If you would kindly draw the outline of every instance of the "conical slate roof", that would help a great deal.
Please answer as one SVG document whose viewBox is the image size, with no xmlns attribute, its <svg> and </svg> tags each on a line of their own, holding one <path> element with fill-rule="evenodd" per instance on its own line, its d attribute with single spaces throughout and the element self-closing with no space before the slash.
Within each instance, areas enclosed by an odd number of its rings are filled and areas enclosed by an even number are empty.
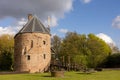
<svg viewBox="0 0 120 80">
<path fill-rule="evenodd" d="M 33 16 L 26 24 L 18 33 L 18 34 L 21 33 L 27 33 L 34 32 L 45 33 L 50 34 L 50 32 L 48 28 L 46 28 L 36 16 Z"/>
</svg>

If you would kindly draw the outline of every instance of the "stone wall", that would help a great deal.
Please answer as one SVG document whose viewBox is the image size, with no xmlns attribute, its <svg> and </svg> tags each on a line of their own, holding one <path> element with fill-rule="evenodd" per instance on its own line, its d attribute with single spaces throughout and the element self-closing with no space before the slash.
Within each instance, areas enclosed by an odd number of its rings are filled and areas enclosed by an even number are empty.
<svg viewBox="0 0 120 80">
<path fill-rule="evenodd" d="M 30 73 L 39 72 L 45 72 L 43 71 L 47 70 L 48 67 L 50 63 L 51 58 L 50 41 L 50 36 L 49 34 L 35 33 L 21 33 L 23 34 L 18 34 L 15 38 L 15 43 L 14 58 L 14 70 L 17 71 L 23 72 L 25 71 L 29 71 Z"/>
</svg>

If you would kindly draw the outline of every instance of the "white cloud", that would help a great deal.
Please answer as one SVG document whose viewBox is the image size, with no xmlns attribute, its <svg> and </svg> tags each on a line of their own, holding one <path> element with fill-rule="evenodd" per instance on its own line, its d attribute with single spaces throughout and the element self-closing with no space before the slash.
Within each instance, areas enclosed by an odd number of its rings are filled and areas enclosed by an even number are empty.
<svg viewBox="0 0 120 80">
<path fill-rule="evenodd" d="M 28 21 L 24 18 L 21 18 L 20 20 L 15 23 L 17 24 L 13 26 L 15 27 L 13 27 L 16 32 L 18 32 L 27 22 Z"/>
<path fill-rule="evenodd" d="M 93 0 L 80 0 L 81 2 L 86 4 L 91 2 Z"/>
<path fill-rule="evenodd" d="M 120 28 L 120 16 L 118 16 L 113 20 L 112 25 L 113 27 Z"/>
<path fill-rule="evenodd" d="M 71 11 L 72 9 L 73 0 L 9 0 L 11 1 L 7 0 L 0 0 L 0 9 L 1 13 L 0 14 L 0 18 L 3 19 L 6 17 L 12 17 L 18 19 L 23 18 L 21 17 L 27 18 L 26 15 L 30 13 L 31 13 L 38 16 L 43 21 L 41 22 L 45 22 L 47 18 L 47 16 L 51 16 L 52 21 L 51 22 L 51 26 L 55 26 L 59 23 L 56 22 L 61 18 L 63 18 L 65 13 Z"/>
<path fill-rule="evenodd" d="M 11 26 L 7 26 L 9 27 L 0 27 L 0 35 L 4 34 L 8 34 L 13 35 L 16 33 Z"/>
<path fill-rule="evenodd" d="M 14 34 L 20 30 L 27 21 L 27 17 L 26 15 L 30 13 L 34 15 L 37 15 L 46 26 L 47 24 L 47 16 L 51 16 L 51 22 L 50 26 L 53 27 L 57 26 L 58 25 L 58 21 L 60 18 L 64 18 L 64 14 L 72 10 L 73 8 L 72 9 L 73 0 L 9 0 L 11 1 L 7 0 L 0 0 L 0 19 L 1 21 L 6 18 L 9 17 L 10 17 L 16 20 L 17 21 L 8 25 L 10 26 L 2 27 L 2 26 L 1 24 L 0 31 L 0 35 L 3 34 Z"/>
<path fill-rule="evenodd" d="M 73 0 L 16 0 L 18 1 L 14 0 L 10 0 L 12 1 L 6 0 L 0 0 L 0 10 L 1 12 L 0 17 L 12 16 L 13 17 L 20 18 L 24 16 L 29 13 L 32 13 L 40 16 L 41 17 L 45 17 L 46 15 L 48 16 L 52 15 L 59 16 L 59 17 L 64 15 L 65 12 L 69 12 L 72 8 L 72 6 Z"/>
<path fill-rule="evenodd" d="M 22 26 L 26 24 L 27 20 L 25 18 L 21 18 L 21 19 L 22 20 L 18 21 L 18 25 Z"/>
<path fill-rule="evenodd" d="M 13 23 L 16 25 L 12 26 L 8 26 L 4 27 L 0 26 L 0 35 L 5 34 L 15 35 L 25 24 L 25 23 L 28 21 L 23 18 L 22 18 L 18 21 Z"/>
<path fill-rule="evenodd" d="M 114 47 L 115 46 L 115 42 L 113 41 L 111 37 L 103 33 L 98 33 L 100 34 L 95 35 L 105 41 L 107 44 L 111 45 L 111 43 Z"/>
<path fill-rule="evenodd" d="M 62 33 L 67 33 L 69 31 L 66 29 L 59 29 L 58 31 Z"/>
</svg>

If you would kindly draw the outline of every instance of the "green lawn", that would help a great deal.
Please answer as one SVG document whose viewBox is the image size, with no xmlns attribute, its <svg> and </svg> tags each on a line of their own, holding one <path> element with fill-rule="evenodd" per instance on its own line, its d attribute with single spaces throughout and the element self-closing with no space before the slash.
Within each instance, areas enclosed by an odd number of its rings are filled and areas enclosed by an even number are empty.
<svg viewBox="0 0 120 80">
<path fill-rule="evenodd" d="M 61 78 L 58 78 L 50 77 L 50 73 L 46 73 L 36 74 L 16 74 L 4 75 L 0 75 L 0 80 L 120 80 L 120 70 L 113 70 L 111 71 L 106 71 L 98 72 L 90 74 L 84 74 L 77 72 L 67 72 L 65 73 L 65 77 Z"/>
</svg>

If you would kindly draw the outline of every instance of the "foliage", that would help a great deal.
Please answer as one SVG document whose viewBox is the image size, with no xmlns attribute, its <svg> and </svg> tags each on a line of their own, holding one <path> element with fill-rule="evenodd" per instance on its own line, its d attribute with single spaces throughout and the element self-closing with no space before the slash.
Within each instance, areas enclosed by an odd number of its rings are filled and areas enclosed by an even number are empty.
<svg viewBox="0 0 120 80">
<path fill-rule="evenodd" d="M 13 36 L 9 35 L 5 34 L 7 35 L 1 35 L 0 38 L 0 70 L 10 70 L 13 62 L 13 54 L 14 48 L 13 50 L 14 45 L 14 41 Z"/>
<path fill-rule="evenodd" d="M 93 34 L 89 34 L 88 37 L 88 41 L 87 39 L 88 44 L 88 48 L 89 48 L 91 52 L 88 56 L 89 59 L 88 60 L 89 66 L 94 68 L 98 65 L 101 64 L 104 59 L 110 54 L 111 54 L 111 49 L 110 48 L 104 41 L 97 37 Z"/>
<path fill-rule="evenodd" d="M 102 67 L 111 68 L 119 68 L 120 66 L 120 53 L 116 53 L 116 54 L 109 55 L 105 60 L 103 63 L 104 64 L 101 64 Z"/>
<path fill-rule="evenodd" d="M 112 53 L 119 53 L 120 51 L 118 47 L 116 46 L 111 47 L 112 49 Z"/>
<path fill-rule="evenodd" d="M 11 70 L 12 65 L 12 61 L 13 57 L 12 59 L 12 53 L 6 51 L 2 52 L 2 54 L 0 56 L 0 70 Z"/>
<path fill-rule="evenodd" d="M 75 63 L 77 63 L 81 70 L 85 70 L 87 67 L 87 63 L 88 65 L 87 60 L 87 56 L 83 55 L 76 55 L 73 59 Z"/>
<path fill-rule="evenodd" d="M 76 65 L 86 65 L 88 67 L 92 67 L 94 68 L 99 64 L 110 54 L 111 54 L 111 50 L 109 46 L 102 40 L 94 35 L 95 34 L 90 34 L 87 36 L 83 34 L 83 35 L 78 34 L 74 32 L 68 32 L 63 40 L 61 44 L 60 53 L 61 56 L 65 56 L 66 60 L 67 63 L 71 62 L 71 64 L 76 63 L 78 64 Z M 70 56 L 70 61 L 68 60 L 68 56 Z"/>
<path fill-rule="evenodd" d="M 61 38 L 60 38 L 56 35 L 52 37 L 54 38 L 51 39 L 52 46 L 52 50 L 53 48 L 56 54 L 60 54 L 60 50 L 61 42 Z"/>
</svg>

